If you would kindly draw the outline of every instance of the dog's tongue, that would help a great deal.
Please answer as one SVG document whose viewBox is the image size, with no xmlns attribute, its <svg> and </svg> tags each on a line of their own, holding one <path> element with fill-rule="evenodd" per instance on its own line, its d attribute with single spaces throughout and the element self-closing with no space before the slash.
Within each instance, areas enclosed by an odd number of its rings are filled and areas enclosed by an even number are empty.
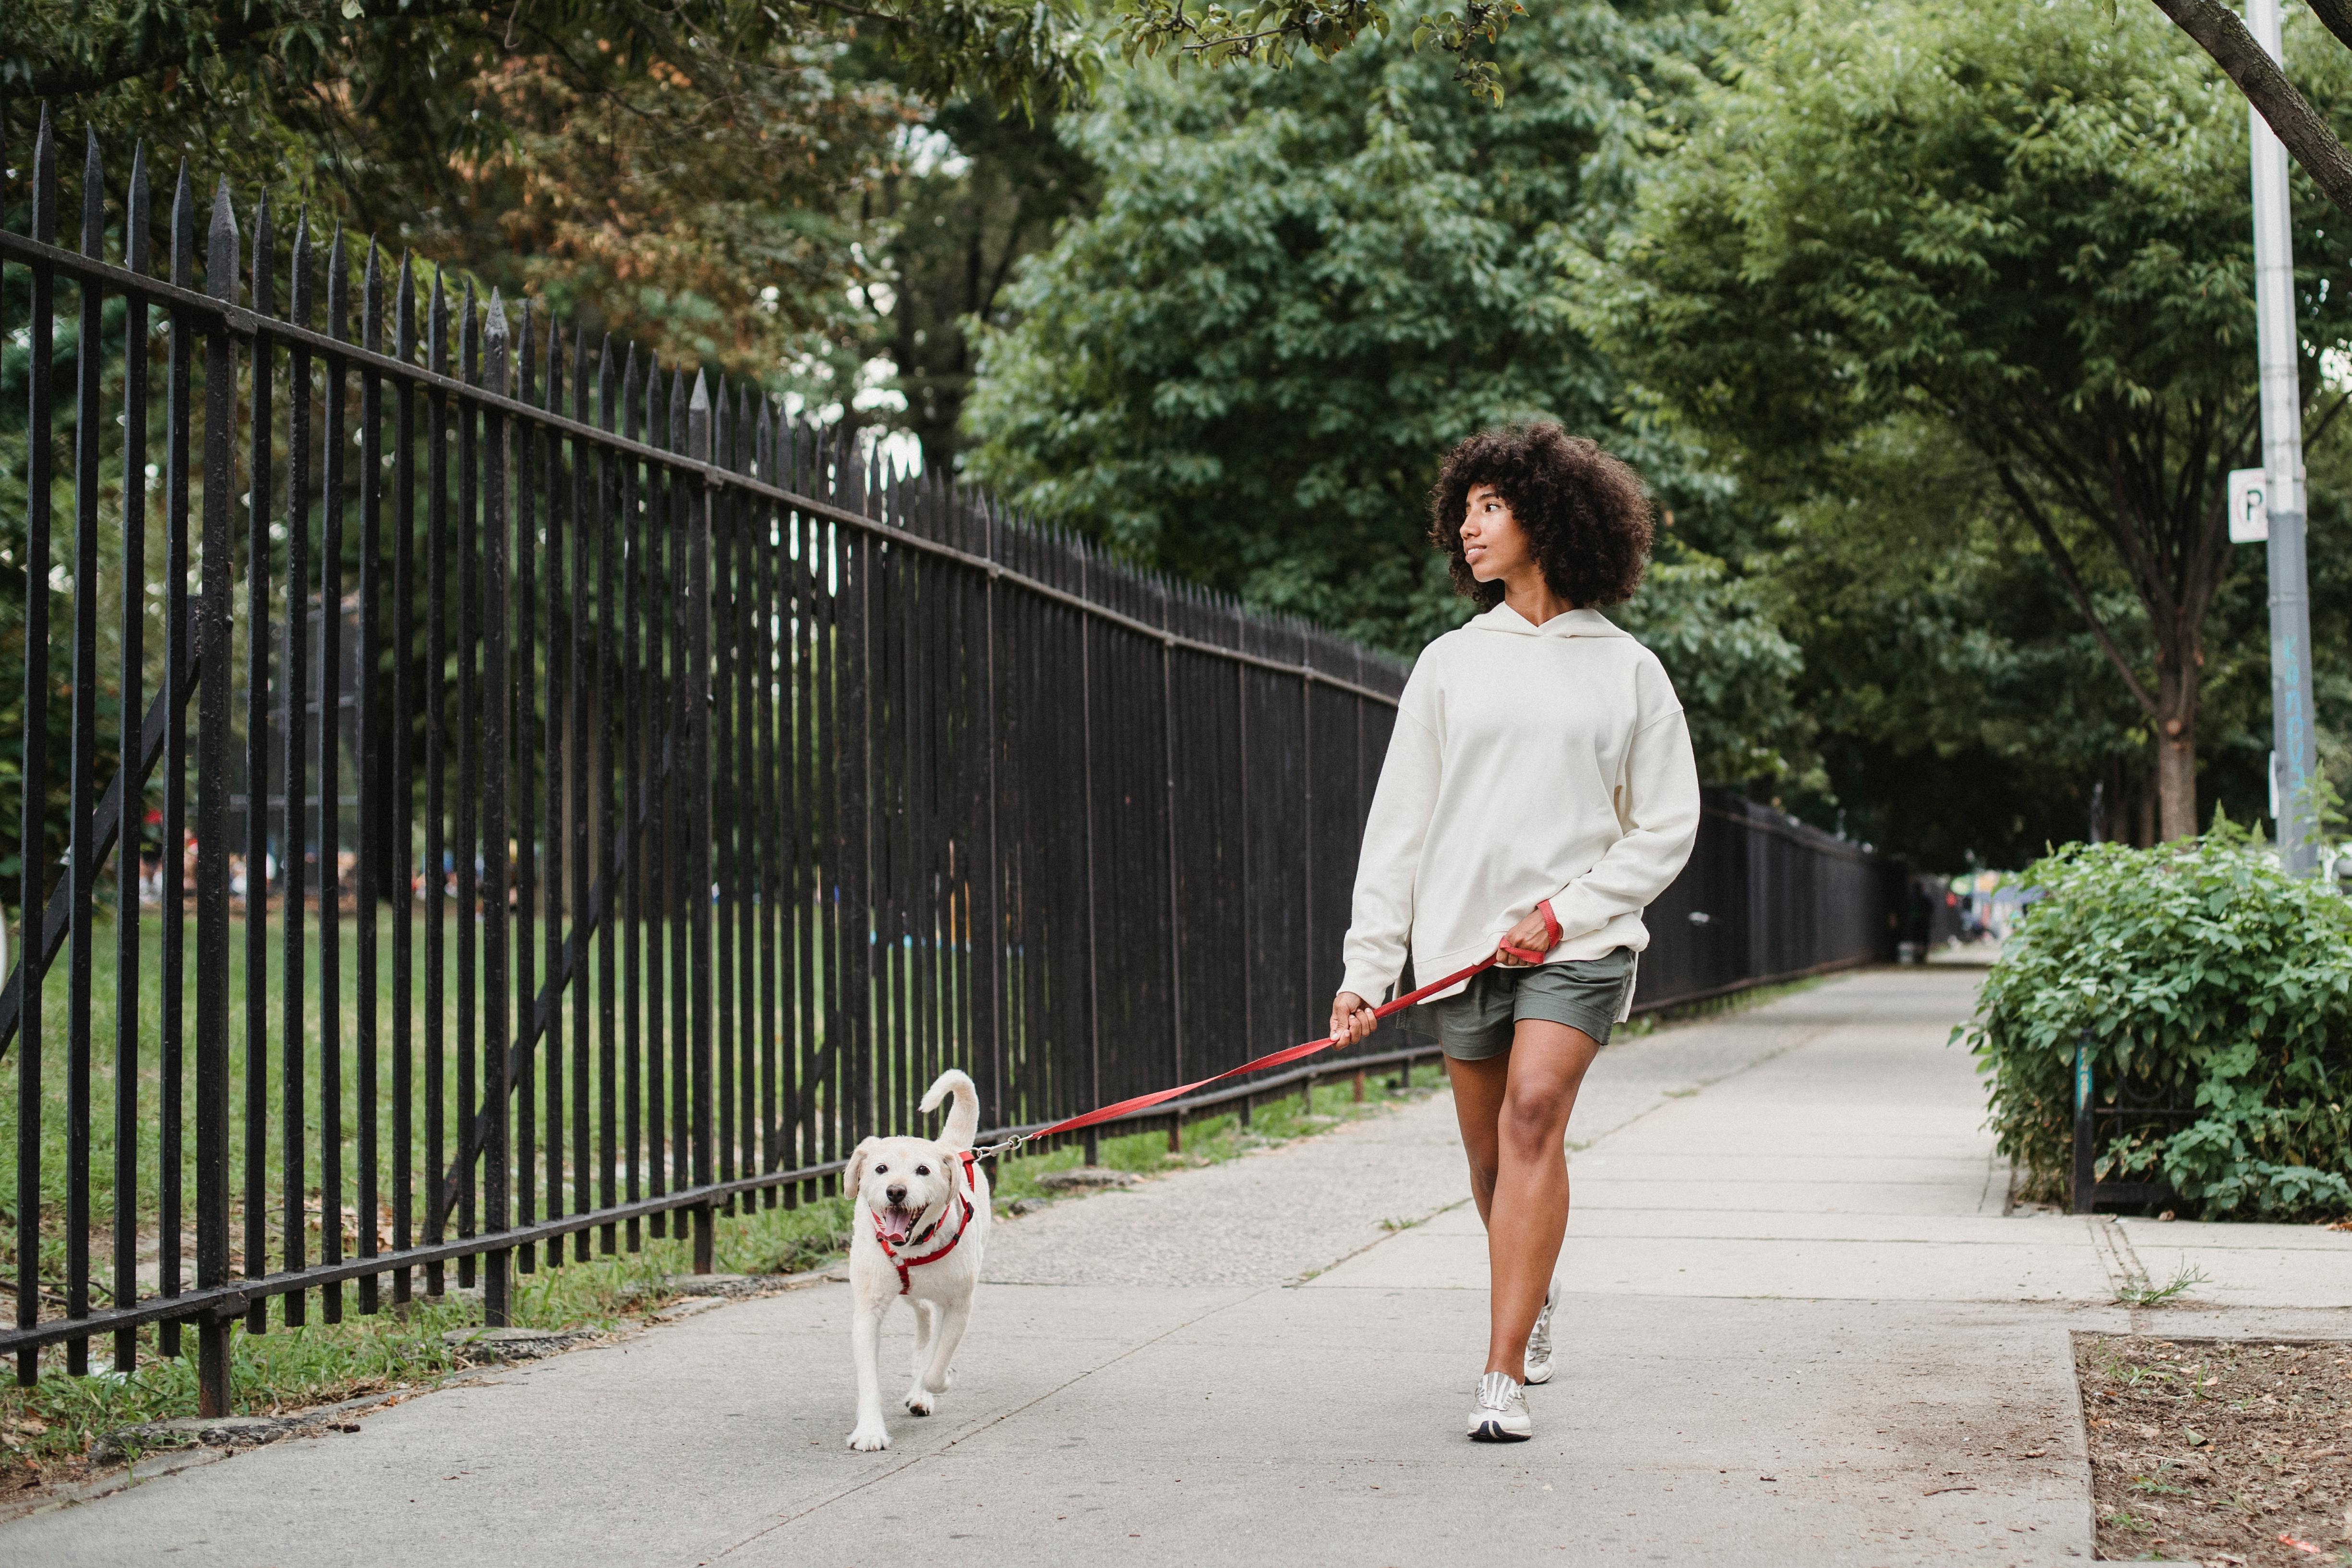
<svg viewBox="0 0 2352 1568">
<path fill-rule="evenodd" d="M 914 1215 L 901 1208 L 893 1207 L 885 1209 L 881 1216 L 881 1230 L 886 1239 L 896 1245 L 905 1242 L 912 1232 Z"/>
</svg>

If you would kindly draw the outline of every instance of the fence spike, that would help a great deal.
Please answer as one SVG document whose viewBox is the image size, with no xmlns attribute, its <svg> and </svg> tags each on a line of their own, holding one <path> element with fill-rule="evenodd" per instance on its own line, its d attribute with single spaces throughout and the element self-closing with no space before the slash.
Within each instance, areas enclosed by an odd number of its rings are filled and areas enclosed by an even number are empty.
<svg viewBox="0 0 2352 1568">
<path fill-rule="evenodd" d="M 327 264 L 326 299 L 327 311 L 326 330 L 329 336 L 340 341 L 349 341 L 348 309 L 349 268 L 343 232 L 339 222 L 331 241 Z"/>
<path fill-rule="evenodd" d="M 210 222 L 207 253 L 207 291 L 217 298 L 234 304 L 237 292 L 236 275 L 239 235 L 234 214 L 229 185 L 225 177 L 217 181 Z"/>
<path fill-rule="evenodd" d="M 395 284 L 396 295 L 394 314 L 396 351 L 405 363 L 413 357 L 415 298 L 411 255 L 404 249 Z"/>
<path fill-rule="evenodd" d="M 257 312 L 274 313 L 276 303 L 274 282 L 274 229 L 271 223 L 268 193 L 265 189 L 257 198 L 251 248 L 251 303 Z"/>
<path fill-rule="evenodd" d="M 32 237 L 43 243 L 54 243 L 56 235 L 56 187 L 54 139 L 48 108 L 45 101 L 42 107 L 37 129 L 33 163 Z"/>
<path fill-rule="evenodd" d="M 587 423 L 590 416 L 588 398 L 589 380 L 586 336 L 575 319 L 571 334 L 572 416 L 583 423 Z M 586 460 L 584 449 L 574 446 L 574 463 L 584 465 Z M 587 524 L 576 516 L 573 520 L 574 528 L 585 528 Z M 556 327 L 551 321 L 551 342 L 556 341 Z"/>
<path fill-rule="evenodd" d="M 561 353 L 562 333 L 559 320 L 551 308 L 548 315 L 544 350 L 546 371 L 546 384 L 543 406 L 551 412 L 561 413 L 562 358 Z M 579 365 L 583 362 L 577 351 L 578 332 L 573 333 L 575 344 L 575 383 Z"/>
<path fill-rule="evenodd" d="M 103 177 L 99 141 L 94 128 L 86 127 L 86 145 L 82 188 L 81 232 L 80 250 L 82 255 L 94 258 L 101 258 L 103 245 Z"/>
<path fill-rule="evenodd" d="M 134 153 L 125 196 L 124 266 L 130 270 L 144 275 L 149 262 L 149 219 L 150 185 L 142 140 L 134 144 Z M 5 157 L 0 155 L 0 165 L 5 165 Z"/>
<path fill-rule="evenodd" d="M 514 387 L 525 402 L 529 401 L 536 369 L 531 326 L 532 301 L 526 296 L 519 299 L 512 325 L 514 350 L 520 363 L 520 372 Z"/>
</svg>

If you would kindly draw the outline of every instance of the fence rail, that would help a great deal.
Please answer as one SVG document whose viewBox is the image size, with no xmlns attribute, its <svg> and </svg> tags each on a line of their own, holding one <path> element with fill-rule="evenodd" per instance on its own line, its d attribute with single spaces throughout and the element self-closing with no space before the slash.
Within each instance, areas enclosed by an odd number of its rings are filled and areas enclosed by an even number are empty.
<svg viewBox="0 0 2352 1568">
<path fill-rule="evenodd" d="M 85 150 L 78 250 L 58 242 L 60 185 L 47 118 L 30 163 L 28 233 L 0 229 L 0 335 L 26 349 L 27 396 L 0 417 L 0 447 L 22 446 L 22 538 L 0 539 L 24 588 L 20 939 L 0 1009 L 0 1047 L 15 1066 L 15 1323 L 0 1338 L 27 1383 L 50 1345 L 80 1375 L 95 1336 L 127 1367 L 144 1326 L 169 1354 L 192 1328 L 204 1408 L 226 1408 L 230 1330 L 340 1316 L 479 1280 L 489 1322 L 505 1321 L 512 1274 L 633 1249 L 675 1227 L 708 1270 L 719 1212 L 814 1198 L 859 1137 L 917 1127 L 916 1098 L 947 1065 L 972 1071 L 989 1123 L 1030 1125 L 1244 1060 L 1310 1030 L 1328 1000 L 1360 831 L 1405 671 L 1360 645 L 1110 563 L 1082 541 L 1019 526 L 982 497 L 889 466 L 743 389 L 444 284 L 254 207 L 243 232 L 225 184 L 201 213 L 184 169 L 159 226 L 142 160 L 110 204 L 94 137 Z M 1774 947 L 1787 868 L 1750 835 L 1746 948 L 1674 960 L 1713 987 L 1827 950 Z M 1644 1006 L 1686 982 L 1664 956 L 1643 966 Z M 1853 878 L 1810 881 L 1817 927 Z M 1842 859 L 1809 842 L 1787 865 Z"/>
</svg>

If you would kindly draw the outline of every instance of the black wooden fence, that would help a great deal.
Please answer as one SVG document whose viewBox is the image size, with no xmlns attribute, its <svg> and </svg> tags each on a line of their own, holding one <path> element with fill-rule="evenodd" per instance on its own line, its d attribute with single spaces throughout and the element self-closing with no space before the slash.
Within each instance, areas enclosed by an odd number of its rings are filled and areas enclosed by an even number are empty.
<svg viewBox="0 0 2352 1568">
<path fill-rule="evenodd" d="M 261 1331 L 271 1295 L 289 1322 L 378 1308 L 479 1276 L 489 1322 L 504 1321 L 511 1272 L 632 1248 L 675 1224 L 709 1268 L 715 1212 L 812 1197 L 859 1136 L 916 1127 L 915 1099 L 946 1065 L 973 1072 L 990 1124 L 1017 1127 L 1215 1070 L 1312 1033 L 1328 1005 L 1360 833 L 1404 670 L 1362 647 L 1110 564 L 1080 541 L 1017 526 L 982 497 L 877 465 L 845 434 L 793 423 L 753 393 L 442 284 L 255 208 L 242 232 L 225 185 L 202 212 L 184 171 L 159 235 L 142 165 L 110 202 L 92 140 L 79 187 L 79 249 L 58 244 L 59 188 L 47 122 L 30 164 L 29 234 L 0 230 L 0 334 L 27 353 L 22 488 L 23 685 L 22 936 L 0 1008 L 0 1052 L 14 1048 L 16 1325 L 0 1335 L 26 1382 L 52 1345 L 78 1375 L 98 1336 L 129 1366 L 142 1326 L 172 1354 L 192 1326 L 205 1408 L 225 1408 L 231 1327 Z M 1709 829 L 1747 902 L 1675 890 L 1670 936 L 1643 970 L 1643 1005 L 1720 988 L 1877 951 L 1845 846 Z M 1739 943 L 1683 949 L 1689 915 L 1738 905 Z"/>
</svg>

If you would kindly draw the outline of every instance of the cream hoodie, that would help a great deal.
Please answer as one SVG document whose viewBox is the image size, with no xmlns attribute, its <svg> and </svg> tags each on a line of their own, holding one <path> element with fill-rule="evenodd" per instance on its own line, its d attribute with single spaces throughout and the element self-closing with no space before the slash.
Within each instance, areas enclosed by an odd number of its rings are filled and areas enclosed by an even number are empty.
<svg viewBox="0 0 2352 1568">
<path fill-rule="evenodd" d="M 1689 855 L 1701 810 L 1696 768 L 1682 708 L 1657 657 L 1595 610 L 1575 609 L 1536 627 L 1503 603 L 1426 647 L 1408 680 L 1364 833 L 1341 988 L 1378 1002 L 1399 978 L 1410 940 L 1416 977 L 1423 985 L 1482 957 L 1547 897 L 1562 930 L 1546 962 L 1596 958 L 1621 946 L 1640 952 L 1649 940 L 1641 913 L 1676 876 Z"/>
</svg>

